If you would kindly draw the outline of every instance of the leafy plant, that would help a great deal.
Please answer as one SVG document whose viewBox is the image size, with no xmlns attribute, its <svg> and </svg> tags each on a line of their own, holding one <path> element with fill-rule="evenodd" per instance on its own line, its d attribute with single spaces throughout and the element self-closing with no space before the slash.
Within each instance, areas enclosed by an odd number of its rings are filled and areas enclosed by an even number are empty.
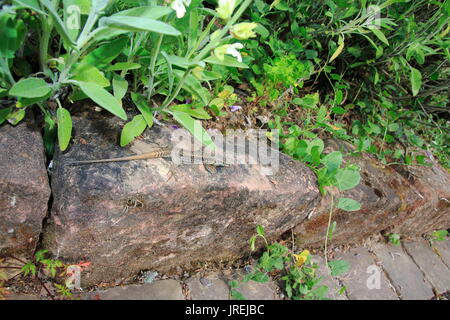
<svg viewBox="0 0 450 320">
<path fill-rule="evenodd" d="M 249 243 L 252 251 L 256 250 L 256 242 L 259 237 L 264 241 L 266 249 L 263 253 L 253 271 L 247 274 L 241 282 L 233 280 L 229 284 L 231 297 L 237 300 L 243 300 L 246 298 L 237 290 L 241 284 L 249 281 L 266 282 L 270 280 L 269 274 L 281 274 L 280 279 L 284 281 L 286 294 L 290 298 L 296 300 L 327 299 L 328 287 L 324 285 L 320 285 L 322 278 L 317 276 L 316 271 L 319 266 L 311 261 L 312 256 L 308 250 L 304 250 L 297 254 L 284 245 L 278 242 L 269 244 L 265 236 L 265 232 L 263 227 L 259 225 L 256 228 L 256 234 L 250 238 Z M 344 261 L 334 261 L 329 263 L 333 268 L 332 275 L 336 276 L 348 271 L 348 264 Z"/>
<path fill-rule="evenodd" d="M 169 115 L 189 130 L 206 145 L 211 144 L 211 139 L 195 118 L 201 118 L 202 108 L 210 104 L 210 93 L 201 84 L 221 78 L 220 74 L 212 72 L 208 66 L 219 65 L 247 69 L 238 50 L 243 48 L 242 44 L 232 42 L 256 36 L 251 30 L 257 25 L 250 23 L 235 23 L 253 0 L 235 1 L 220 1 L 216 11 L 203 7 L 200 0 L 187 1 L 173 0 L 168 6 L 165 1 L 159 0 L 128 2 L 125 6 L 113 5 L 114 1 L 106 0 L 85 1 L 13 0 L 10 5 L 4 5 L 0 13 L 0 24 L 9 37 L 0 48 L 0 94 L 10 98 L 10 105 L 1 111 L 0 123 L 6 120 L 14 125 L 24 118 L 26 108 L 36 104 L 44 114 L 47 150 L 52 151 L 51 140 L 57 134 L 60 149 L 65 150 L 69 146 L 72 129 L 70 113 L 61 103 L 65 97 L 73 101 L 88 97 L 100 106 L 123 120 L 128 120 L 121 102 L 129 89 L 139 113 L 125 126 L 120 140 L 123 147 L 153 124 L 153 117 L 157 114 Z M 39 60 L 39 70 L 22 58 L 20 63 L 29 63 L 18 72 L 15 66 L 21 57 L 21 50 L 29 51 L 29 56 L 36 54 Z M 187 94 L 196 100 L 196 104 L 181 108 L 173 103 L 184 100 Z M 27 33 L 39 38 L 39 48 L 27 45 Z M 158 100 L 157 107 L 153 107 L 153 99 Z M 56 113 L 51 102 L 56 104 Z M 127 79 L 132 81 L 131 89 Z"/>
<path fill-rule="evenodd" d="M 40 250 L 35 253 L 33 260 L 29 261 L 25 261 L 13 256 L 9 257 L 23 266 L 5 266 L 1 264 L 5 261 L 0 259 L 0 294 L 6 292 L 2 289 L 3 281 L 10 280 L 2 273 L 2 269 L 11 269 L 19 271 L 13 278 L 20 276 L 24 278 L 31 277 L 31 278 L 39 281 L 41 285 L 52 299 L 58 298 L 52 294 L 47 286 L 48 286 L 46 279 L 51 279 L 55 282 L 52 284 L 56 287 L 57 291 L 63 299 L 67 298 L 71 299 L 73 298 L 71 290 L 74 288 L 71 277 L 73 273 L 72 269 L 76 268 L 81 272 L 84 268 L 88 267 L 90 263 L 81 263 L 77 265 L 66 265 L 59 260 L 46 258 L 48 250 Z M 70 277 L 62 284 L 56 282 L 58 275 L 59 272 L 59 276 L 66 276 Z"/>
<path fill-rule="evenodd" d="M 431 241 L 442 241 L 446 240 L 449 233 L 448 230 L 442 229 L 444 230 L 438 230 L 431 233 Z"/>
<path fill-rule="evenodd" d="M 388 239 L 390 243 L 396 246 L 402 245 L 401 244 L 400 238 L 401 238 L 399 234 L 393 233 L 392 233 L 388 235 Z"/>
</svg>

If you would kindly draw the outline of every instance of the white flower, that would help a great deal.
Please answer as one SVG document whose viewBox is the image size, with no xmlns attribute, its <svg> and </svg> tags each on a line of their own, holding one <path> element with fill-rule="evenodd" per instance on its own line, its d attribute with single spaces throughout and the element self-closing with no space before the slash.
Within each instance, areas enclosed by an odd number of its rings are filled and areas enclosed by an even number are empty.
<svg viewBox="0 0 450 320">
<path fill-rule="evenodd" d="M 190 5 L 191 1 L 192 0 L 174 0 L 171 4 L 171 8 L 176 11 L 177 18 L 181 18 L 185 15 L 186 11 L 186 7 Z"/>
<path fill-rule="evenodd" d="M 219 47 L 214 50 L 214 53 L 217 58 L 222 61 L 224 60 L 224 55 L 227 54 L 234 56 L 237 60 L 238 62 L 242 62 L 242 57 L 238 49 L 242 49 L 245 47 L 240 43 L 235 43 L 233 44 L 229 44 L 223 45 Z"/>
<path fill-rule="evenodd" d="M 240 43 L 230 44 L 226 51 L 227 54 L 234 56 L 237 60 L 238 62 L 242 62 L 242 57 L 238 49 L 242 49 L 245 47 Z"/>
</svg>

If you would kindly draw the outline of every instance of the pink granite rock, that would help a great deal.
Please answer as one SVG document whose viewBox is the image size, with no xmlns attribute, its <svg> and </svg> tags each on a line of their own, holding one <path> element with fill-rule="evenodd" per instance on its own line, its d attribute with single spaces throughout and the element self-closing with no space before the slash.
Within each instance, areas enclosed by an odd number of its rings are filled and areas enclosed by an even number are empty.
<svg viewBox="0 0 450 320">
<path fill-rule="evenodd" d="M 432 167 L 418 166 L 384 166 L 372 156 L 364 154 L 360 156 L 349 156 L 345 157 L 347 163 L 357 164 L 360 168 L 361 182 L 357 187 L 335 195 L 335 200 L 339 197 L 345 197 L 355 199 L 361 203 L 361 210 L 353 212 L 345 212 L 334 207 L 332 220 L 337 222 L 336 229 L 333 233 L 332 244 L 342 244 L 355 243 L 381 231 L 398 232 L 405 236 L 419 236 L 437 229 L 445 229 L 450 227 L 450 175 L 438 164 L 434 162 Z M 323 246 L 328 222 L 330 203 L 330 196 L 322 198 L 321 203 L 314 211 L 306 221 L 295 228 L 296 238 L 299 245 L 306 246 Z M 327 140 L 327 151 L 338 150 L 352 151 L 352 147 L 343 141 Z"/>
<path fill-rule="evenodd" d="M 46 170 L 43 144 L 41 135 L 31 119 L 28 117 L 15 127 L 5 124 L 0 127 L 0 255 L 7 254 L 31 254 L 34 250 L 42 229 L 43 220 L 47 213 L 47 207 L 50 195 L 50 189 Z"/>
<path fill-rule="evenodd" d="M 67 163 L 72 160 L 108 158 L 144 152 L 146 148 L 154 148 L 168 144 L 172 128 L 146 130 L 145 137 L 130 147 L 120 148 L 117 143 L 121 129 L 122 121 L 81 108 L 73 117 L 75 132 L 74 143 L 66 153 L 57 153 L 55 160 L 55 169 L 52 181 L 54 200 L 48 227 L 45 231 L 44 244 L 56 257 L 73 262 L 87 260 L 91 262 L 90 270 L 83 275 L 83 285 L 90 285 L 132 275 L 143 269 L 163 271 L 200 261 L 215 261 L 238 258 L 249 253 L 248 239 L 254 234 L 256 225 L 263 225 L 269 238 L 275 238 L 302 222 L 319 201 L 319 194 L 314 173 L 302 164 L 282 155 L 277 175 L 263 176 L 256 166 L 235 165 L 217 168 L 217 173 L 210 173 L 201 165 L 176 165 L 166 159 L 157 159 L 75 166 Z"/>
</svg>

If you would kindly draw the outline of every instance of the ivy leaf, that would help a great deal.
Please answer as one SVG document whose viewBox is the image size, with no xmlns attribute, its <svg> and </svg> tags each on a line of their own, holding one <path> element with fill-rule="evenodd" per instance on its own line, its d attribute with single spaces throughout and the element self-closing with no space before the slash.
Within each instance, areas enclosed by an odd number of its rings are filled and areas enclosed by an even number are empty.
<svg viewBox="0 0 450 320">
<path fill-rule="evenodd" d="M 345 211 L 357 211 L 361 209 L 361 205 L 359 202 L 349 198 L 339 198 L 338 201 L 337 207 Z"/>
<path fill-rule="evenodd" d="M 138 116 L 134 116 L 132 120 L 125 125 L 122 131 L 120 140 L 120 144 L 122 147 L 128 144 L 133 141 L 136 137 L 142 134 L 146 128 L 147 124 L 143 116 L 141 115 L 136 115 Z"/>
<path fill-rule="evenodd" d="M 64 108 L 58 108 L 57 111 L 57 127 L 59 146 L 61 151 L 62 151 L 66 150 L 70 142 L 71 135 L 72 131 L 72 123 L 71 116 L 68 110 Z"/>
<path fill-rule="evenodd" d="M 335 177 L 336 179 L 336 185 L 340 191 L 351 189 L 355 187 L 359 184 L 360 180 L 360 175 L 358 171 L 349 169 L 343 169 L 338 171 Z"/>
<path fill-rule="evenodd" d="M 343 260 L 332 260 L 334 261 L 329 261 L 328 264 L 329 267 L 331 272 L 331 276 L 338 276 L 347 273 L 350 267 L 350 265 L 347 261 Z"/>
<path fill-rule="evenodd" d="M 342 163 L 343 159 L 342 153 L 338 151 L 335 151 L 328 154 L 322 159 L 321 158 L 321 163 L 326 167 L 328 172 L 334 172 L 339 168 Z"/>
</svg>

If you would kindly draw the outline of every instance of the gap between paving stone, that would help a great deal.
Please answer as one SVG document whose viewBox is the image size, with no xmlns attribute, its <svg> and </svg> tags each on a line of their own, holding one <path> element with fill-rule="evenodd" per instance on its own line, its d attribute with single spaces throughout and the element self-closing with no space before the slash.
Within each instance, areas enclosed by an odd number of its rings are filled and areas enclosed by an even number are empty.
<svg viewBox="0 0 450 320">
<path fill-rule="evenodd" d="M 398 300 L 398 297 L 394 290 L 392 290 L 391 286 L 381 269 L 375 262 L 375 261 L 368 249 L 364 247 L 358 247 L 347 252 L 338 254 L 338 258 L 348 261 L 350 264 L 350 268 L 347 273 L 339 277 L 346 287 L 347 295 L 350 300 Z"/>
<path fill-rule="evenodd" d="M 413 241 L 415 242 L 407 241 L 403 242 L 403 246 L 405 250 L 422 272 L 427 280 L 432 286 L 437 295 L 450 291 L 450 271 L 437 254 L 431 248 L 427 241 L 423 240 L 424 241 Z"/>
<path fill-rule="evenodd" d="M 434 294 L 432 289 L 428 282 L 426 281 L 422 272 L 401 246 L 395 246 L 382 243 L 377 243 L 372 246 L 373 252 L 381 262 L 384 270 L 385 270 L 401 299 L 408 300 L 427 300 L 433 298 Z"/>
</svg>

